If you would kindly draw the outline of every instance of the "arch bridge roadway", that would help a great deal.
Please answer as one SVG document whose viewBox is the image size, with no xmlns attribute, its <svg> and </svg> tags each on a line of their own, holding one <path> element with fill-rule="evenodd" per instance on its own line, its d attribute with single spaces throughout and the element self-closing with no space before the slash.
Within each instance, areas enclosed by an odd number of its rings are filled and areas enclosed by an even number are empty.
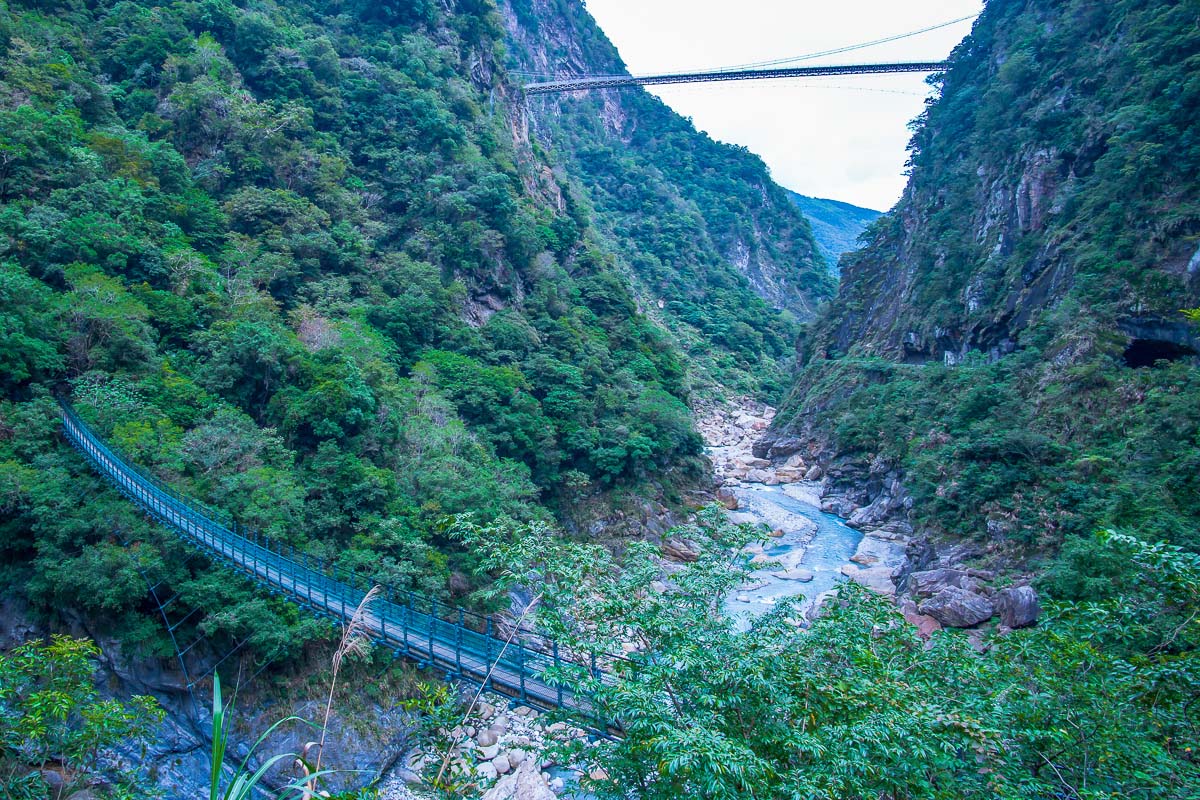
<svg viewBox="0 0 1200 800">
<path fill-rule="evenodd" d="M 618 656 L 584 657 L 560 651 L 558 644 L 534 632 L 498 625 L 490 618 L 415 593 L 383 587 L 385 591 L 365 608 L 366 624 L 374 641 L 397 657 L 407 658 L 456 678 L 509 695 L 519 704 L 566 710 L 597 736 L 619 735 L 619 723 L 599 719 L 591 699 L 574 686 L 589 679 L 609 683 L 614 662 L 628 660 Z M 60 399 L 64 436 L 97 471 L 143 511 L 210 558 L 244 574 L 257 585 L 322 617 L 343 623 L 353 617 L 369 589 L 380 582 L 359 575 L 346 573 L 280 542 L 273 542 L 235 522 L 228 515 L 180 495 L 109 448 L 65 400 Z"/>
<path fill-rule="evenodd" d="M 731 69 L 700 72 L 671 73 L 643 76 L 621 75 L 599 76 L 581 76 L 526 84 L 524 88 L 526 95 L 538 95 L 619 87 L 704 82 L 716 82 L 744 80 L 902 73 L 934 73 L 943 71 L 947 66 L 946 62 L 937 61 L 885 63 L 744 69 Z"/>
</svg>

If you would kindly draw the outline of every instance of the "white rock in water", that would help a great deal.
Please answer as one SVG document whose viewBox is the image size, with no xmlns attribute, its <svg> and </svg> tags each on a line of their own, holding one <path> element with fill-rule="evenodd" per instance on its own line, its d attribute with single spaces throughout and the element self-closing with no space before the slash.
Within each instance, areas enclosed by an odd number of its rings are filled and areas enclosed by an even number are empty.
<svg viewBox="0 0 1200 800">
<path fill-rule="evenodd" d="M 738 594 L 736 597 L 737 602 L 747 603 L 751 602 L 750 596 L 746 594 Z"/>
<path fill-rule="evenodd" d="M 811 582 L 814 578 L 814 574 L 810 571 L 801 567 L 772 573 L 779 579 L 800 582 Z"/>
</svg>

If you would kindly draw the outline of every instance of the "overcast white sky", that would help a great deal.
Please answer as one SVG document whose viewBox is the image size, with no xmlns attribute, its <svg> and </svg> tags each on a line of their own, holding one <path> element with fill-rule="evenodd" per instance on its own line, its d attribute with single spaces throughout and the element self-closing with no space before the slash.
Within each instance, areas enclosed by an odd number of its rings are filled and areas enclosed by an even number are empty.
<svg viewBox="0 0 1200 800">
<path fill-rule="evenodd" d="M 886 210 L 898 199 L 904 185 L 903 167 L 909 135 L 906 123 L 920 113 L 929 88 L 920 74 L 899 74 L 647 87 L 681 114 L 692 118 L 697 128 L 722 141 L 743 145 L 764 158 L 777 182 L 800 193 Z M 702 0 L 586 0 L 586 4 L 634 74 L 721 67 L 790 57 L 908 32 L 981 11 L 982 0 Z M 811 64 L 942 59 L 971 30 L 968 21 L 893 43 L 805 62 Z"/>
</svg>

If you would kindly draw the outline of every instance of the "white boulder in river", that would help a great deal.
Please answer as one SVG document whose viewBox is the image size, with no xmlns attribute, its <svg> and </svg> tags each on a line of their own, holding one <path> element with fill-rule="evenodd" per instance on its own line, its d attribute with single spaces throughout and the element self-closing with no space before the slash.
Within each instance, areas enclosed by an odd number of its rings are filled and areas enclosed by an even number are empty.
<svg viewBox="0 0 1200 800">
<path fill-rule="evenodd" d="M 525 759 L 514 772 L 505 776 L 483 795 L 482 800 L 555 800 L 556 796 L 538 769 L 536 759 Z"/>
</svg>

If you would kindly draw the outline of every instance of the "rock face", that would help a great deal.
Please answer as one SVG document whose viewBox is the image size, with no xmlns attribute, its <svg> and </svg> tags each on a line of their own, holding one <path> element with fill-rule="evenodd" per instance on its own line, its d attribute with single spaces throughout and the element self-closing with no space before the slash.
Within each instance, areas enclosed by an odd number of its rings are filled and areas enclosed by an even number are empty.
<svg viewBox="0 0 1200 800">
<path fill-rule="evenodd" d="M 1036 591 L 1030 586 L 1019 586 L 1004 589 L 997 593 L 995 601 L 996 609 L 1000 617 L 1001 624 L 1010 628 L 1018 628 L 1027 627 L 1034 624 L 1039 617 L 1041 609 Z"/>
<path fill-rule="evenodd" d="M 974 626 L 991 618 L 995 611 L 993 603 L 987 597 L 953 586 L 946 586 L 930 599 L 923 602 L 918 606 L 919 613 L 933 618 L 946 627 L 965 628 Z"/>
<path fill-rule="evenodd" d="M 100 756 L 103 767 L 129 771 L 140 766 L 152 774 L 157 787 L 169 798 L 208 796 L 210 721 L 202 710 L 198 717 L 186 691 L 186 680 L 173 664 L 166 668 L 160 659 L 129 656 L 116 641 L 89 627 L 85 618 L 66 611 L 65 629 L 49 629 L 34 621 L 23 605 L 7 599 L 0 604 L 0 648 L 8 649 L 32 638 L 45 638 L 56 631 L 94 640 L 101 647 L 96 676 L 103 698 L 126 700 L 133 694 L 153 695 L 168 713 L 154 728 L 146 748 L 125 743 Z M 330 776 L 337 791 L 355 789 L 409 752 L 414 722 L 396 698 L 357 699 L 351 709 L 340 694 L 331 714 L 324 762 L 344 772 Z M 274 721 L 292 714 L 307 720 L 320 719 L 325 704 L 306 696 L 299 699 L 242 687 L 229 731 L 229 751 L 240 758 Z M 299 752 L 312 737 L 310 728 L 284 725 L 267 738 L 258 753 Z M 220 658 L 198 645 L 189 656 L 189 669 L 197 675 Z M 295 779 L 290 759 L 268 772 L 266 786 L 280 786 Z M 95 796 L 87 790 L 70 795 L 81 798 Z M 262 765 L 258 757 L 250 759 L 252 769 Z M 347 681 L 361 680 L 361 676 L 351 671 Z"/>
<path fill-rule="evenodd" d="M 905 392 L 937 391 L 926 376 L 970 358 L 993 363 L 1023 348 L 1034 358 L 1010 360 L 1020 386 L 1052 386 L 1051 377 L 1081 363 L 1112 371 L 1111 357 L 1123 346 L 1125 366 L 1150 368 L 1154 357 L 1195 362 L 1200 349 L 1196 329 L 1181 319 L 1178 308 L 1200 306 L 1200 256 L 1194 231 L 1167 230 L 1132 247 L 1125 270 L 1091 256 L 1101 231 L 1156 230 L 1164 208 L 1197 208 L 1196 158 L 1167 124 L 1145 133 L 1138 144 L 1158 156 L 1162 179 L 1137 181 L 1128 192 L 1112 176 L 1136 171 L 1134 154 L 1119 147 L 1126 120 L 1118 111 L 1142 103 L 1139 86 L 1169 86 L 1174 64 L 1134 66 L 1135 53 L 1153 50 L 1150 18 L 1161 11 L 1157 4 L 1092 4 L 1086 17 L 1050 0 L 987 3 L 972 33 L 951 56 L 939 99 L 930 105 L 913 138 L 911 176 L 901 200 L 867 232 L 864 246 L 842 258 L 839 297 L 810 325 L 799 346 L 800 369 L 769 433 L 753 448 L 756 455 L 770 458 L 799 448 L 832 474 L 828 487 L 861 507 L 838 509 L 857 525 L 891 502 L 873 482 L 887 478 L 874 462 L 897 430 L 853 442 L 839 441 L 828 423 L 843 411 L 859 414 L 873 387 L 890 386 L 879 419 L 903 408 Z M 1010 537 L 1024 510 L 979 505 L 969 525 L 996 543 Z M 1082 325 L 1060 325 L 1048 311 L 1085 304 L 1095 283 L 1103 281 L 1110 304 Z M 1012 87 L 1005 73 L 1026 58 L 1037 67 L 1020 86 L 1019 101 L 979 114 L 977 100 Z M 953 467 L 931 458 L 921 469 L 921 483 L 951 485 L 959 475 Z M 930 448 L 954 443 L 961 434 L 951 425 L 937 433 L 923 421 L 915 437 L 929 436 Z M 1043 390 L 1023 398 L 1026 407 L 1067 412 L 1069 406 Z M 1070 438 L 1083 444 L 1097 434 L 1093 421 L 1081 419 L 1070 424 Z M 1043 495 L 1020 488 L 1012 494 L 1051 507 Z M 1075 121 L 1067 128 L 1055 122 L 1064 113 Z M 1000 412 L 977 412 L 976 423 Z"/>
<path fill-rule="evenodd" d="M 1116 32 L 1136 29 L 1134 18 L 1154 13 L 1147 4 L 1129 18 L 1114 4 L 1103 4 L 1084 21 L 1050 0 L 990 4 L 976 23 L 979 33 L 954 52 L 939 101 L 928 110 L 926 121 L 917 133 L 911 177 L 904 195 L 882 223 L 873 227 L 868 243 L 842 260 L 840 297 L 807 341 L 813 357 L 843 354 L 851 347 L 909 363 L 957 363 L 971 350 L 994 358 L 1014 350 L 1021 331 L 1080 287 L 1077 272 L 1091 268 L 1072 251 L 1077 241 L 1109 226 L 1150 225 L 1164 203 L 1178 203 L 1174 192 L 1194 193 L 1194 187 L 1164 179 L 1162 185 L 1144 185 L 1137 200 L 1115 196 L 1102 167 L 1122 123 L 1111 111 L 1132 102 L 1128 83 L 1118 79 L 1144 42 L 1129 41 L 1127 47 L 1107 49 L 1102 46 Z M 1197 244 L 1191 236 L 1163 235 L 1139 250 L 1133 267 L 1186 290 L 1189 299 L 1177 299 L 1145 282 L 1127 283 L 1112 296 L 1122 296 L 1122 309 L 1098 322 L 1114 334 L 1138 335 L 1127 330 L 1129 318 L 1176 321 L 1181 301 L 1194 306 L 1200 283 L 1188 268 Z M 1037 61 L 1042 79 L 1029 81 L 1019 102 L 986 119 L 969 111 L 972 98 L 984 95 L 998 84 L 995 66 L 1025 53 Z M 1021 137 L 1001 147 L 981 129 L 1036 128 L 1065 107 L 1081 117 L 1079 126 L 1047 135 Z M 1161 149 L 1174 179 L 1183 182 L 1189 159 L 1165 130 L 1144 143 Z M 1076 47 L 1055 51 L 1048 38 L 1031 42 L 1018 32 L 1022 20 L 1035 18 Z M 1104 84 L 1110 106 L 1076 104 L 1077 99 L 1098 91 L 1097 80 Z M 1079 214 L 1075 205 L 1090 193 L 1099 211 Z M 928 287 L 936 283 L 944 288 L 931 297 Z"/>
</svg>

